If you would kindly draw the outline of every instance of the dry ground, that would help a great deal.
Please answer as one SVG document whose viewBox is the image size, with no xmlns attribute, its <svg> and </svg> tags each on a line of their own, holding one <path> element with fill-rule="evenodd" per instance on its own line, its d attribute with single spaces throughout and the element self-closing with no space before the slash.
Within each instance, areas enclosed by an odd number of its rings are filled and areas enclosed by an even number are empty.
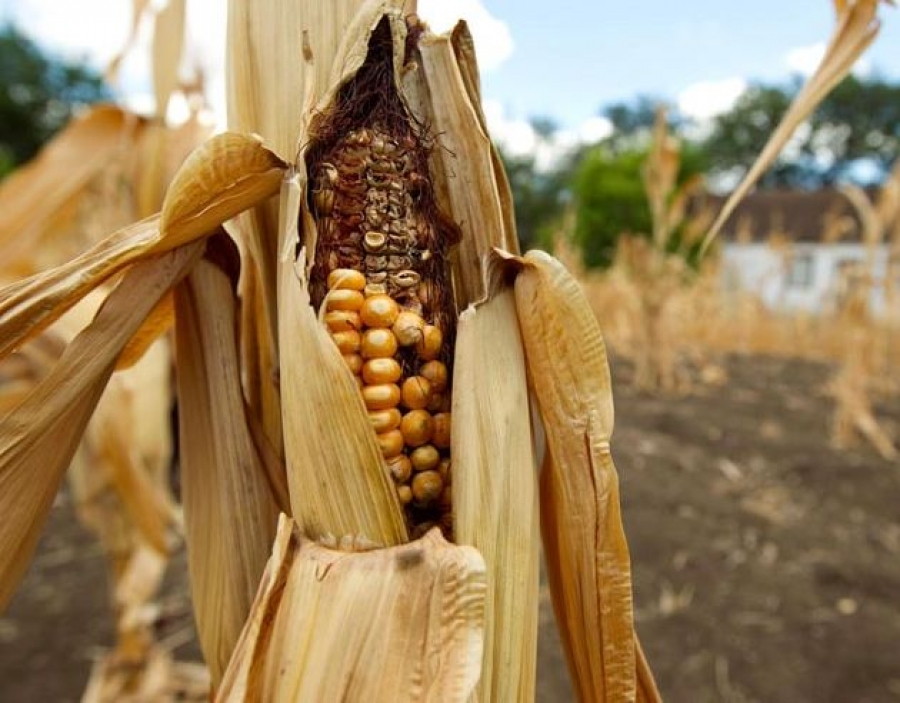
<svg viewBox="0 0 900 703">
<path fill-rule="evenodd" d="M 900 700 L 900 467 L 880 459 L 866 447 L 840 454 L 827 445 L 829 403 L 822 390 L 830 370 L 820 364 L 763 358 L 727 359 L 728 386 L 699 386 L 691 396 L 654 398 L 630 388 L 631 367 L 614 361 L 617 407 L 614 453 L 621 474 L 624 513 L 632 551 L 638 629 L 666 700 L 698 703 L 721 701 L 872 703 Z M 75 522 L 64 495 L 59 500 L 39 554 L 20 593 L 0 622 L 0 702 L 77 701 L 93 657 L 111 640 L 102 555 Z M 195 658 L 182 555 L 176 560 L 163 603 L 161 636 L 180 644 L 178 655 Z M 542 613 L 539 701 L 567 701 L 571 695 L 545 592 Z M 900 401 L 896 397 L 878 407 L 896 436 L 900 436 Z"/>
</svg>

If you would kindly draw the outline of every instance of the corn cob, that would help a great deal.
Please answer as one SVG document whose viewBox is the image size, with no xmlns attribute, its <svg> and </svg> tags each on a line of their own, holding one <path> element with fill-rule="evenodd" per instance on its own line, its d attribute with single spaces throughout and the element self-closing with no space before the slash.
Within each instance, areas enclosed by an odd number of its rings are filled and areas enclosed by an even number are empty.
<svg viewBox="0 0 900 703">
<path fill-rule="evenodd" d="M 429 143 L 421 126 L 414 123 L 398 94 L 392 71 L 392 39 L 388 22 L 382 20 L 371 36 L 367 61 L 339 91 L 330 110 L 312 124 L 313 141 L 306 158 L 312 186 L 313 212 L 318 233 L 310 281 L 312 305 L 325 309 L 324 320 L 349 369 L 356 375 L 382 455 L 387 463 L 411 532 L 416 537 L 438 523 L 451 538 L 449 437 L 454 324 L 457 314 L 451 292 L 448 248 L 458 240 L 458 232 L 438 210 L 429 173 Z"/>
</svg>

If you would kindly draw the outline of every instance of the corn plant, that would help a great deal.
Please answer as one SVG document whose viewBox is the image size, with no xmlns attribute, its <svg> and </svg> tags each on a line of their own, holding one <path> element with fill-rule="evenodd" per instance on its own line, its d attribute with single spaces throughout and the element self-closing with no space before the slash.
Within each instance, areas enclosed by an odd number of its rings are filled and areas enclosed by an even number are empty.
<svg viewBox="0 0 900 703">
<path fill-rule="evenodd" d="M 38 333 L 89 291 L 115 274 L 120 280 L 88 327 L 71 342 L 54 368 L 0 424 L 0 486 L 7 518 L 0 527 L 2 602 L 7 601 L 30 558 L 50 503 L 94 406 L 129 341 L 164 327 L 149 314 L 173 288 L 185 523 L 191 584 L 200 641 L 220 700 L 327 700 L 337 697 L 394 700 L 530 700 L 534 697 L 540 516 L 553 596 L 577 690 L 583 700 L 656 700 L 655 686 L 634 636 L 629 565 L 609 444 L 613 405 L 602 337 L 580 290 L 561 266 L 545 254 L 518 255 L 506 178 L 485 130 L 472 42 L 464 23 L 447 36 L 434 36 L 397 1 L 310 3 L 229 4 L 229 132 L 212 139 L 191 156 L 169 189 L 161 212 L 118 232 L 65 264 L 4 289 L 0 309 L 4 355 Z M 543 417 L 545 466 L 538 477 L 529 398 Z"/>
</svg>

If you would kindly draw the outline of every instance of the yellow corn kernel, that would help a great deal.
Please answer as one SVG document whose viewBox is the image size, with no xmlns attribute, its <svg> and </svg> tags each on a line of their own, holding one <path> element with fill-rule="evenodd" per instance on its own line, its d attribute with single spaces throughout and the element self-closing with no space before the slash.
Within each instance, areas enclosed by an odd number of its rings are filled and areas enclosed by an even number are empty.
<svg viewBox="0 0 900 703">
<path fill-rule="evenodd" d="M 397 494 L 401 505 L 407 505 L 411 502 L 413 498 L 413 494 L 410 486 L 406 485 L 400 485 L 397 489 Z"/>
<path fill-rule="evenodd" d="M 360 354 L 356 353 L 350 353 L 346 354 L 343 354 L 343 359 L 348 368 L 355 374 L 359 374 L 363 367 L 363 360 Z"/>
<path fill-rule="evenodd" d="M 398 318 L 399 312 L 399 307 L 395 300 L 386 294 L 378 294 L 365 298 L 361 306 L 360 312 L 362 320 L 367 327 L 378 328 L 390 328 Z"/>
<path fill-rule="evenodd" d="M 354 269 L 339 268 L 332 271 L 327 278 L 327 285 L 329 289 L 346 289 L 350 290 L 361 291 L 365 288 L 366 282 L 365 276 L 360 272 Z"/>
<path fill-rule="evenodd" d="M 355 311 L 337 310 L 333 310 L 325 313 L 324 320 L 330 332 L 355 331 L 359 331 L 362 327 L 362 322 L 359 313 Z"/>
<path fill-rule="evenodd" d="M 400 429 L 406 445 L 413 447 L 418 447 L 427 443 L 431 440 L 435 425 L 433 418 L 426 410 L 419 409 L 410 411 L 404 415 L 401 422 Z"/>
<path fill-rule="evenodd" d="M 418 355 L 424 360 L 429 361 L 437 358 L 440 354 L 443 343 L 443 334 L 439 327 L 432 325 L 426 325 L 423 330 L 423 338 L 416 346 Z"/>
<path fill-rule="evenodd" d="M 365 386 L 362 390 L 363 398 L 367 409 L 371 411 L 381 410 L 385 410 L 396 407 L 399 403 L 401 394 L 400 389 L 396 384 L 381 384 Z"/>
<path fill-rule="evenodd" d="M 402 454 L 400 454 L 389 459 L 387 463 L 389 470 L 394 481 L 401 484 L 408 481 L 412 473 L 412 465 L 408 457 Z"/>
<path fill-rule="evenodd" d="M 420 367 L 419 374 L 429 380 L 433 391 L 440 393 L 446 389 L 448 381 L 448 371 L 446 365 L 442 362 L 435 359 L 424 364 Z"/>
<path fill-rule="evenodd" d="M 361 348 L 362 356 L 367 359 L 378 358 L 388 358 L 392 357 L 396 354 L 398 347 L 396 338 L 390 329 L 379 328 L 367 329 L 363 334 Z"/>
<path fill-rule="evenodd" d="M 402 373 L 402 369 L 399 363 L 393 358 L 375 358 L 367 360 L 362 367 L 362 376 L 364 381 L 369 384 L 394 383 L 400 379 Z"/>
<path fill-rule="evenodd" d="M 416 503 L 420 505 L 426 505 L 433 502 L 441 496 L 444 486 L 442 479 L 437 471 L 430 470 L 415 474 L 412 480 L 411 485 L 413 497 Z"/>
<path fill-rule="evenodd" d="M 416 448 L 410 453 L 410 458 L 413 468 L 417 472 L 429 471 L 438 467 L 441 458 L 437 449 L 432 444 L 426 444 Z"/>
<path fill-rule="evenodd" d="M 359 311 L 362 307 L 365 299 L 363 295 L 360 291 L 344 289 L 336 289 L 329 292 L 327 296 L 327 300 L 326 309 L 330 311 L 338 310 L 343 311 Z"/>
<path fill-rule="evenodd" d="M 395 429 L 385 433 L 379 434 L 376 437 L 380 449 L 384 458 L 389 459 L 397 456 L 402 453 L 404 445 L 404 438 L 400 431 Z"/>
<path fill-rule="evenodd" d="M 332 337 L 340 352 L 345 355 L 360 352 L 361 342 L 361 335 L 356 330 L 349 330 L 347 331 L 332 333 Z"/>
<path fill-rule="evenodd" d="M 451 416 L 450 412 L 443 412 L 433 415 L 433 428 L 432 441 L 437 448 L 450 448 Z"/>
<path fill-rule="evenodd" d="M 402 416 L 400 410 L 395 407 L 369 412 L 369 419 L 376 433 L 384 433 L 398 428 L 402 420 Z"/>
<path fill-rule="evenodd" d="M 431 398 L 431 385 L 429 380 L 421 376 L 413 376 L 406 379 L 402 386 L 402 397 L 403 403 L 409 410 L 422 409 L 426 409 Z"/>
</svg>

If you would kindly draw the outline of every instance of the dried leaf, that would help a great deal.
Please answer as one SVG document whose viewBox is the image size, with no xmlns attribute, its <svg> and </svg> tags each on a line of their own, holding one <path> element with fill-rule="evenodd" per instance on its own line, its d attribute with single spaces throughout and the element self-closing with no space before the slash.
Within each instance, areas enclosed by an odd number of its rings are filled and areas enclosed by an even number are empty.
<svg viewBox="0 0 900 703">
<path fill-rule="evenodd" d="M 151 254 L 165 251 L 205 236 L 230 217 L 277 192 L 283 166 L 257 139 L 233 134 L 223 134 L 213 138 L 192 154 L 173 181 L 160 219 L 153 217 L 117 231 L 80 256 L 53 269 L 36 275 L 0 290 L 0 359 L 27 339 L 38 334 L 91 290 L 122 268 Z"/>
<path fill-rule="evenodd" d="M 547 452 L 541 478 L 541 522 L 553 603 L 578 697 L 581 701 L 633 700 L 639 691 L 633 627 L 630 559 L 621 521 L 617 475 L 608 447 L 614 419 L 611 386 L 604 344 L 596 319 L 578 284 L 555 259 L 542 252 L 530 252 L 518 262 L 522 267 L 515 280 L 516 305 L 526 352 L 529 376 L 546 432 Z"/>
<path fill-rule="evenodd" d="M 776 129 L 771 135 L 764 148 L 738 186 L 729 197 L 703 241 L 701 252 L 706 250 L 738 205 L 777 157 L 797 127 L 803 123 L 834 87 L 849 73 L 856 61 L 875 39 L 880 29 L 880 22 L 876 16 L 879 0 L 858 0 L 848 3 L 838 0 L 835 5 L 839 13 L 837 26 L 819 66 L 797 95 Z"/>
<path fill-rule="evenodd" d="M 292 513 L 305 535 L 316 538 L 329 534 L 337 536 L 362 535 L 382 546 L 393 546 L 407 541 L 405 521 L 392 480 L 383 460 L 357 384 L 325 327 L 312 307 L 305 279 L 305 253 L 295 259 L 298 241 L 297 223 L 303 185 L 295 180 L 288 183 L 282 199 L 286 204 L 282 238 L 284 255 L 279 273 L 279 295 L 278 304 L 281 359 L 281 390 L 285 449 Z"/>
<path fill-rule="evenodd" d="M 114 368 L 116 358 L 152 308 L 171 286 L 184 275 L 200 254 L 202 243 L 180 249 L 135 266 L 112 293 L 91 324 L 68 347 L 57 365 L 20 406 L 0 421 L 0 512 L 5 517 L 0 523 L 0 608 L 5 607 L 28 564 L 55 494 L 97 402 Z"/>
</svg>

